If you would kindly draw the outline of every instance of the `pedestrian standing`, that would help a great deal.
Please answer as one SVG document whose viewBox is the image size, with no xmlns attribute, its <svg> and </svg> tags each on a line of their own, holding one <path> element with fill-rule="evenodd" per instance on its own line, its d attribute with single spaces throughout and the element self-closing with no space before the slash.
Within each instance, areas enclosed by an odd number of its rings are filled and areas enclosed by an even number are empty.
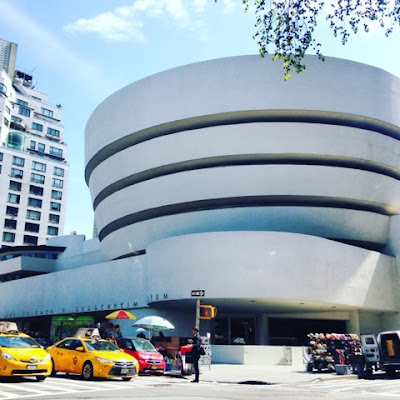
<svg viewBox="0 0 400 400">
<path fill-rule="evenodd" d="M 116 340 L 114 336 L 112 335 L 110 335 L 108 339 L 108 341 L 118 347 L 117 341 Z"/>
<path fill-rule="evenodd" d="M 193 338 L 188 340 L 192 345 L 191 355 L 192 355 L 193 362 L 195 373 L 195 378 L 192 382 L 199 382 L 199 362 L 200 354 L 201 340 L 199 332 L 199 328 L 195 325 L 192 329 Z"/>
</svg>

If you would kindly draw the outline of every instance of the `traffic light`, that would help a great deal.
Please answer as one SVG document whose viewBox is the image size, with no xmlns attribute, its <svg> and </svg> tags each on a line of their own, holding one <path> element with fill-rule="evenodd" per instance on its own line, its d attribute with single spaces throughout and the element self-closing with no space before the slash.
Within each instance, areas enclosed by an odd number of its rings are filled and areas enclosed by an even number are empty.
<svg viewBox="0 0 400 400">
<path fill-rule="evenodd" d="M 200 305 L 200 313 L 199 318 L 202 319 L 211 319 L 216 317 L 217 311 L 216 307 L 214 307 L 210 305 Z"/>
</svg>

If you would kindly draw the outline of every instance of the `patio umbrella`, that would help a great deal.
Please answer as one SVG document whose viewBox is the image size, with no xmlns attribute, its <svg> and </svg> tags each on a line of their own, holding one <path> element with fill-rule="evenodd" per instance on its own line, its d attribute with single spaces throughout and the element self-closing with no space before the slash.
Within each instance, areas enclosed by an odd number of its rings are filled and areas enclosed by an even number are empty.
<svg viewBox="0 0 400 400">
<path fill-rule="evenodd" d="M 109 319 L 136 319 L 136 317 L 132 314 L 129 312 L 125 310 L 118 310 L 109 314 L 104 318 Z"/>
<path fill-rule="evenodd" d="M 143 328 L 147 330 L 172 330 L 176 328 L 169 322 L 169 321 L 162 317 L 158 316 L 148 316 L 143 318 L 142 318 L 135 322 L 132 326 L 140 328 Z"/>
</svg>

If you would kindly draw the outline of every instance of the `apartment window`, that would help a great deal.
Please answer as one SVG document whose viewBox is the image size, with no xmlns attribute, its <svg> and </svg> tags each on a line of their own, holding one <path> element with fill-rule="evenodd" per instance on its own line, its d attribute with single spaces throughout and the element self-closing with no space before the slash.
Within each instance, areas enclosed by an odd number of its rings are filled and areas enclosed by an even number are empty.
<svg viewBox="0 0 400 400">
<path fill-rule="evenodd" d="M 47 230 L 47 234 L 50 235 L 57 236 L 58 234 L 58 228 L 56 227 L 48 226 Z"/>
<path fill-rule="evenodd" d="M 54 172 L 53 170 L 54 175 L 56 175 L 62 177 L 64 176 L 64 169 L 58 167 L 54 167 Z"/>
<path fill-rule="evenodd" d="M 38 196 L 42 196 L 43 194 L 43 188 L 32 185 L 30 185 L 29 192 L 31 194 L 37 195 Z"/>
<path fill-rule="evenodd" d="M 58 157 L 62 157 L 63 151 L 61 149 L 50 146 L 50 150 L 49 152 L 50 154 Z"/>
<path fill-rule="evenodd" d="M 17 223 L 17 221 L 15 220 L 9 219 L 5 219 L 4 228 L 11 229 L 16 229 Z"/>
<path fill-rule="evenodd" d="M 26 107 L 28 106 L 28 102 L 20 99 L 17 99 L 16 103 L 19 105 L 25 106 Z"/>
<path fill-rule="evenodd" d="M 63 188 L 63 180 L 58 179 L 54 178 L 53 177 L 53 181 L 52 186 L 55 187 L 59 188 Z"/>
<path fill-rule="evenodd" d="M 39 162 L 33 161 L 32 164 L 32 169 L 38 171 L 42 172 L 46 172 L 46 164 L 41 163 Z"/>
<path fill-rule="evenodd" d="M 26 217 L 28 219 L 36 220 L 40 220 L 41 214 L 39 211 L 29 210 L 27 210 Z"/>
<path fill-rule="evenodd" d="M 54 202 L 50 202 L 50 210 L 56 211 L 60 211 L 61 209 L 61 204 L 59 203 Z"/>
<path fill-rule="evenodd" d="M 29 232 L 33 232 L 38 233 L 40 225 L 38 224 L 27 222 L 25 224 L 25 231 Z"/>
<path fill-rule="evenodd" d="M 29 148 L 33 150 L 37 149 L 36 148 L 36 141 L 31 140 L 30 143 Z"/>
<path fill-rule="evenodd" d="M 32 125 L 32 129 L 35 130 L 42 132 L 43 130 L 43 125 L 33 122 Z"/>
<path fill-rule="evenodd" d="M 22 179 L 23 177 L 23 171 L 19 169 L 13 168 L 11 168 L 11 171 L 10 176 L 16 178 Z"/>
<path fill-rule="evenodd" d="M 8 202 L 18 204 L 20 203 L 20 195 L 15 194 L 11 193 L 8 193 Z"/>
<path fill-rule="evenodd" d="M 9 187 L 10 190 L 19 191 L 21 191 L 21 186 L 22 186 L 20 182 L 18 182 L 10 180 Z"/>
<path fill-rule="evenodd" d="M 15 234 L 10 232 L 3 232 L 3 241 L 6 242 L 14 242 L 15 240 Z"/>
<path fill-rule="evenodd" d="M 20 105 L 19 110 L 19 114 L 27 117 L 30 117 L 30 110 L 28 108 L 22 107 Z"/>
<path fill-rule="evenodd" d="M 60 216 L 55 214 L 51 214 L 50 212 L 49 217 L 49 222 L 54 224 L 58 224 L 59 222 Z"/>
<path fill-rule="evenodd" d="M 3 95 L 7 95 L 7 87 L 2 83 L 0 83 L 0 93 L 5 94 Z"/>
<path fill-rule="evenodd" d="M 16 122 L 20 122 L 21 124 L 22 120 L 22 119 L 16 116 L 11 116 L 11 120 Z"/>
<path fill-rule="evenodd" d="M 0 152 L 0 161 L 4 160 L 3 159 L 3 154 L 4 153 Z"/>
<path fill-rule="evenodd" d="M 34 173 L 31 173 L 31 182 L 39 183 L 40 184 L 44 184 L 45 180 L 45 176 Z"/>
<path fill-rule="evenodd" d="M 58 137 L 60 136 L 60 131 L 52 128 L 49 128 L 48 126 L 47 130 L 47 134 Z"/>
<path fill-rule="evenodd" d="M 9 121 L 5 116 L 4 118 L 4 125 L 8 127 L 9 125 Z"/>
<path fill-rule="evenodd" d="M 41 208 L 42 206 L 42 200 L 40 199 L 33 198 L 29 197 L 28 200 L 28 206 L 36 207 Z"/>
<path fill-rule="evenodd" d="M 62 192 L 56 190 L 52 190 L 51 193 L 51 198 L 57 200 L 61 200 L 62 198 Z"/>
<path fill-rule="evenodd" d="M 19 209 L 15 207 L 9 206 L 7 206 L 6 209 L 6 214 L 12 216 L 18 216 L 18 211 Z"/>
<path fill-rule="evenodd" d="M 53 118 L 53 111 L 45 108 L 41 108 L 41 114 L 42 114 L 48 117 Z"/>
<path fill-rule="evenodd" d="M 13 155 L 13 159 L 12 164 L 17 166 L 24 167 L 24 165 L 25 159 L 20 157 L 14 156 Z"/>
<path fill-rule="evenodd" d="M 11 112 L 10 108 L 6 105 L 5 106 L 6 111 L 9 115 Z"/>
<path fill-rule="evenodd" d="M 44 153 L 45 151 L 45 145 L 41 143 L 39 143 L 38 146 L 38 151 Z"/>
<path fill-rule="evenodd" d="M 28 235 L 24 235 L 23 238 L 23 242 L 24 244 L 37 245 L 38 241 L 38 238 L 34 236 Z"/>
</svg>

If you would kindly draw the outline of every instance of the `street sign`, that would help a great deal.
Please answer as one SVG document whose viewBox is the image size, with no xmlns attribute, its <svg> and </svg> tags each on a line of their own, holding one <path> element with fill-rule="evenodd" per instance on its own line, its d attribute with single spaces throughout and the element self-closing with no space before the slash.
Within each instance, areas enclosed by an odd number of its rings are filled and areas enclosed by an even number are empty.
<svg viewBox="0 0 400 400">
<path fill-rule="evenodd" d="M 194 297 L 204 297 L 205 295 L 205 290 L 202 290 L 198 289 L 196 290 L 192 290 L 191 292 L 191 296 Z"/>
</svg>

